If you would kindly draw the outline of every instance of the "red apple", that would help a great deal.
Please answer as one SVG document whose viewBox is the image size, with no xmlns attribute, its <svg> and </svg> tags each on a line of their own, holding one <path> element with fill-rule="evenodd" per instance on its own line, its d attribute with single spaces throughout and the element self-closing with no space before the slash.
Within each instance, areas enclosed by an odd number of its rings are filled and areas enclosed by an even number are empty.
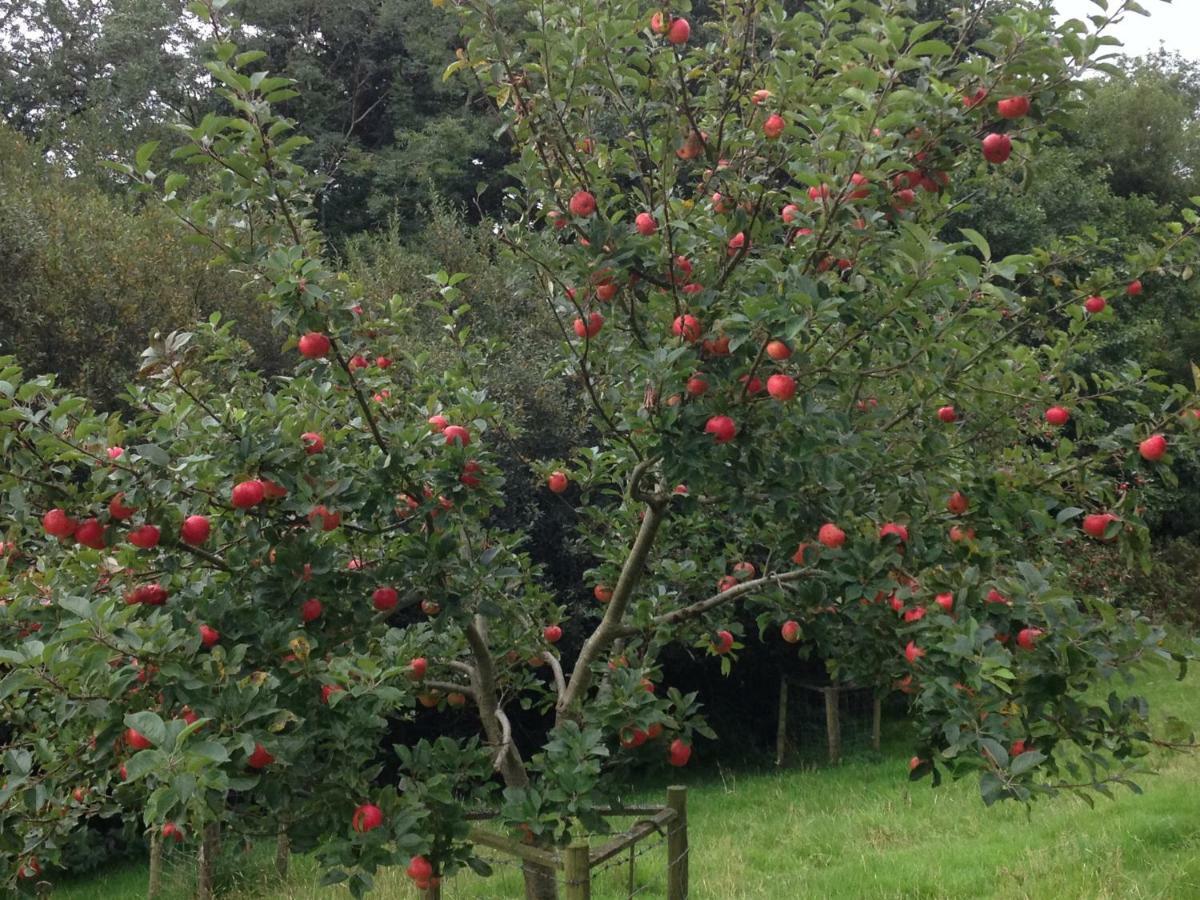
<svg viewBox="0 0 1200 900">
<path fill-rule="evenodd" d="M 324 358 L 329 352 L 331 348 L 331 342 L 328 336 L 318 332 L 308 332 L 299 339 L 298 344 L 299 353 L 306 358 L 311 359 Z"/>
<path fill-rule="evenodd" d="M 160 529 L 155 526 L 146 524 L 129 532 L 128 537 L 129 542 L 141 549 L 153 549 L 159 543 L 160 537 Z"/>
<path fill-rule="evenodd" d="M 585 190 L 579 190 L 574 193 L 570 199 L 568 207 L 572 215 L 583 218 L 589 217 L 595 213 L 596 209 L 596 204 L 595 197 L 589 192 Z"/>
<path fill-rule="evenodd" d="M 211 648 L 218 643 L 220 639 L 220 635 L 217 630 L 206 624 L 199 625 L 199 631 L 202 645 L 207 648 Z"/>
<path fill-rule="evenodd" d="M 1142 282 L 1139 280 L 1135 280 L 1130 282 L 1126 289 L 1127 295 L 1133 297 L 1140 296 L 1144 290 Z"/>
<path fill-rule="evenodd" d="M 129 727 L 125 732 L 125 741 L 130 748 L 138 751 L 147 749 L 153 746 L 150 740 L 135 728 Z"/>
<path fill-rule="evenodd" d="M 117 461 L 124 455 L 125 449 L 119 446 L 111 446 L 106 449 L 106 454 L 110 461 Z"/>
<path fill-rule="evenodd" d="M 395 588 L 384 586 L 374 590 L 372 594 L 372 602 L 373 606 L 377 611 L 384 612 L 388 612 L 394 609 L 398 602 L 398 593 Z"/>
<path fill-rule="evenodd" d="M 667 32 L 667 40 L 672 44 L 678 46 L 686 44 L 690 37 L 690 24 L 685 18 L 674 18 L 671 22 Z"/>
<path fill-rule="evenodd" d="M 1106 308 L 1107 304 L 1104 297 L 1096 295 L 1088 297 L 1085 301 L 1084 307 L 1087 312 L 1093 314 L 1098 314 Z"/>
<path fill-rule="evenodd" d="M 437 616 L 441 610 L 440 604 L 436 601 L 431 599 L 423 599 L 420 603 L 420 608 L 423 613 L 431 617 Z"/>
<path fill-rule="evenodd" d="M 1111 512 L 1089 514 L 1083 517 L 1082 527 L 1086 534 L 1095 539 L 1104 539 L 1111 523 L 1118 522 L 1119 518 Z"/>
<path fill-rule="evenodd" d="M 686 391 L 690 397 L 698 397 L 703 395 L 708 389 L 708 384 L 701 373 L 696 373 L 691 376 L 686 384 Z"/>
<path fill-rule="evenodd" d="M 672 327 L 673 334 L 683 338 L 687 341 L 693 343 L 700 339 L 702 331 L 702 326 L 697 318 L 688 314 L 686 314 L 675 318 Z"/>
<path fill-rule="evenodd" d="M 422 680 L 425 676 L 428 668 L 427 660 L 423 657 L 417 657 L 410 661 L 408 676 L 411 680 L 416 681 Z"/>
<path fill-rule="evenodd" d="M 577 317 L 573 322 L 573 329 L 577 336 L 581 338 L 592 338 L 599 334 L 604 324 L 604 317 L 598 312 L 593 312 L 588 315 L 586 320 Z"/>
<path fill-rule="evenodd" d="M 423 856 L 418 855 L 411 858 L 410 862 L 406 870 L 407 876 L 415 882 L 423 889 L 428 889 L 430 881 L 433 875 L 433 868 L 429 861 Z"/>
<path fill-rule="evenodd" d="M 263 482 L 259 480 L 251 480 L 236 484 L 232 490 L 231 501 L 234 508 L 245 509 L 253 507 L 262 502 L 265 496 L 265 487 Z"/>
<path fill-rule="evenodd" d="M 182 830 L 174 823 L 168 822 L 163 824 L 161 831 L 162 837 L 166 839 L 174 839 L 177 843 L 182 841 L 184 836 Z"/>
<path fill-rule="evenodd" d="M 915 665 L 919 659 L 925 656 L 926 651 L 918 647 L 915 642 L 910 640 L 904 650 L 904 655 L 907 661 L 911 665 Z"/>
<path fill-rule="evenodd" d="M 319 504 L 310 511 L 308 518 L 310 524 L 315 525 L 319 524 L 322 531 L 327 532 L 337 529 L 341 523 L 341 513 L 328 509 L 324 504 Z"/>
<path fill-rule="evenodd" d="M 989 162 L 995 164 L 1002 164 L 1010 158 L 1012 150 L 1012 141 L 1008 135 L 1000 133 L 990 133 L 982 140 L 982 150 L 984 158 Z"/>
<path fill-rule="evenodd" d="M 464 462 L 463 468 L 459 478 L 460 483 L 469 488 L 477 488 L 481 483 L 480 475 L 483 471 L 482 465 L 476 460 L 470 459 Z"/>
<path fill-rule="evenodd" d="M 903 622 L 908 623 L 917 622 L 924 618 L 927 612 L 926 608 L 922 606 L 917 606 L 904 612 L 903 617 Z"/>
<path fill-rule="evenodd" d="M 281 485 L 269 479 L 263 478 L 261 481 L 263 489 L 263 497 L 268 500 L 281 499 L 287 496 L 288 490 Z"/>
<path fill-rule="evenodd" d="M 470 445 L 471 441 L 471 437 L 469 432 L 465 427 L 457 425 L 447 425 L 442 431 L 446 445 L 454 445 L 460 447 L 465 447 Z"/>
<path fill-rule="evenodd" d="M 764 135 L 768 140 L 774 140 L 779 138 L 785 130 L 786 123 L 782 116 L 776 113 L 769 116 L 764 122 L 762 127 Z"/>
<path fill-rule="evenodd" d="M 745 246 L 748 250 L 748 243 L 744 232 L 737 232 L 727 243 L 727 255 L 734 256 L 738 254 Z"/>
<path fill-rule="evenodd" d="M 43 528 L 48 535 L 60 538 L 65 538 L 74 534 L 78 524 L 60 508 L 54 508 L 45 513 L 42 519 Z"/>
<path fill-rule="evenodd" d="M 726 575 L 718 580 L 717 587 L 717 591 L 722 593 L 735 587 L 740 583 L 734 575 Z"/>
<path fill-rule="evenodd" d="M 429 417 L 427 421 L 430 426 L 433 433 L 443 433 L 450 422 L 445 416 L 438 414 Z"/>
<path fill-rule="evenodd" d="M 275 757 L 260 743 L 256 743 L 253 751 L 247 761 L 248 766 L 253 769 L 261 770 L 275 761 Z"/>
<path fill-rule="evenodd" d="M 1031 627 L 1027 627 L 1020 630 L 1017 637 L 1017 643 L 1020 648 L 1027 651 L 1033 650 L 1038 640 L 1045 633 L 1040 629 Z"/>
<path fill-rule="evenodd" d="M 957 419 L 957 414 L 956 409 L 952 406 L 948 405 L 939 408 L 937 412 L 937 416 L 940 421 L 947 424 L 954 423 Z"/>
<path fill-rule="evenodd" d="M 1011 605 L 1009 600 L 995 588 L 990 589 L 985 598 L 986 602 L 996 604 Z"/>
<path fill-rule="evenodd" d="M 560 471 L 554 471 L 547 477 L 547 486 L 552 493 L 561 494 L 565 492 L 569 485 L 569 480 L 566 474 Z"/>
<path fill-rule="evenodd" d="M 328 706 L 331 696 L 336 693 L 344 692 L 344 688 L 338 685 L 328 684 L 321 685 L 320 691 L 322 703 Z"/>
<path fill-rule="evenodd" d="M 596 600 L 601 603 L 608 603 L 612 598 L 613 593 L 610 588 L 603 584 L 597 584 L 593 590 L 593 595 Z"/>
<path fill-rule="evenodd" d="M 984 102 L 988 95 L 987 89 L 983 87 L 979 87 L 973 94 L 964 95 L 962 99 L 963 106 L 969 109 L 973 108 Z"/>
<path fill-rule="evenodd" d="M 543 633 L 545 640 L 550 643 L 556 643 L 562 638 L 563 632 L 562 628 L 558 625 L 550 625 L 544 628 Z"/>
<path fill-rule="evenodd" d="M 77 542 L 92 549 L 103 549 L 105 545 L 104 526 L 95 518 L 90 518 L 77 525 L 74 536 Z"/>
<path fill-rule="evenodd" d="M 800 640 L 801 632 L 800 626 L 798 622 L 794 620 L 789 620 L 784 622 L 781 628 L 781 635 L 782 639 L 789 643 L 796 643 Z"/>
<path fill-rule="evenodd" d="M 141 604 L 153 606 L 163 606 L 168 598 L 168 592 L 158 583 L 153 583 L 135 588 L 131 594 L 126 598 L 126 602 L 132 604 Z"/>
<path fill-rule="evenodd" d="M 881 540 L 889 536 L 897 537 L 900 543 L 907 543 L 909 537 L 909 533 L 907 527 L 901 524 L 890 522 L 885 524 L 880 528 L 879 537 Z"/>
<path fill-rule="evenodd" d="M 855 172 L 851 177 L 851 184 L 853 188 L 848 194 L 848 199 L 855 200 L 865 199 L 870 196 L 869 184 L 869 180 L 860 173 Z"/>
<path fill-rule="evenodd" d="M 1029 112 L 1030 106 L 1030 101 L 1028 97 L 1021 95 L 1000 100 L 997 104 L 997 111 L 1001 118 L 1008 119 L 1017 119 L 1023 117 Z"/>
<path fill-rule="evenodd" d="M 668 752 L 668 760 L 669 764 L 675 767 L 683 767 L 687 765 L 691 757 L 692 751 L 692 747 L 681 739 L 677 738 L 669 745 Z"/>
<path fill-rule="evenodd" d="M 795 380 L 790 376 L 783 374 L 776 374 L 769 377 L 767 381 L 767 391 L 770 396 L 778 401 L 785 402 L 790 400 L 794 397 L 796 390 Z"/>
<path fill-rule="evenodd" d="M 358 806 L 355 810 L 352 817 L 352 827 L 355 832 L 365 833 L 378 827 L 383 824 L 384 818 L 382 810 L 374 804 L 367 803 Z"/>
<path fill-rule="evenodd" d="M 786 204 L 781 211 L 781 218 L 785 224 L 792 224 L 800 216 L 800 210 L 798 206 L 794 204 Z"/>
<path fill-rule="evenodd" d="M 969 510 L 969 501 L 967 497 L 959 491 L 955 491 L 947 500 L 946 507 L 949 512 L 954 515 L 963 515 Z"/>
<path fill-rule="evenodd" d="M 640 212 L 635 219 L 635 227 L 638 233 L 643 236 L 650 236 L 656 233 L 657 229 L 657 224 L 652 214 L 648 212 Z"/>
<path fill-rule="evenodd" d="M 319 433 L 311 432 L 306 432 L 301 435 L 301 440 L 304 446 L 306 454 L 313 455 L 322 453 L 325 447 L 324 441 L 322 437 Z"/>
<path fill-rule="evenodd" d="M 1047 409 L 1044 414 L 1045 421 L 1052 426 L 1059 427 L 1065 425 L 1070 418 L 1070 413 L 1068 409 L 1064 407 L 1055 405 Z"/>
<path fill-rule="evenodd" d="M 124 492 L 119 492 L 110 499 L 108 506 L 110 517 L 115 520 L 122 521 L 129 519 L 137 512 L 136 508 L 125 506 L 123 502 Z"/>
<path fill-rule="evenodd" d="M 944 593 L 940 593 L 935 596 L 935 602 L 941 609 L 947 613 L 951 612 L 953 608 L 955 600 L 954 594 L 949 591 Z"/>
<path fill-rule="evenodd" d="M 705 433 L 713 435 L 715 443 L 722 444 L 732 441 L 737 433 L 736 426 L 732 418 L 722 415 L 710 417 L 704 429 Z"/>
<path fill-rule="evenodd" d="M 818 532 L 818 542 L 824 546 L 831 549 L 838 549 L 844 545 L 846 538 L 846 533 L 833 523 L 825 523 L 820 528 Z"/>
<path fill-rule="evenodd" d="M 319 599 L 311 598 L 301 604 L 300 611 L 302 622 L 307 624 L 321 617 L 323 613 L 323 604 Z"/>
<path fill-rule="evenodd" d="M 772 360 L 779 361 L 788 359 L 792 354 L 790 347 L 783 340 L 772 340 L 766 344 L 766 353 Z"/>
<path fill-rule="evenodd" d="M 1143 459 L 1152 462 L 1158 462 L 1163 458 L 1167 450 L 1167 439 L 1161 434 L 1155 434 L 1140 442 L 1139 447 L 1139 452 Z"/>
<path fill-rule="evenodd" d="M 211 531 L 210 520 L 204 515 L 193 515 L 187 517 L 182 524 L 180 534 L 182 541 L 193 546 L 203 545 L 209 538 Z"/>
</svg>

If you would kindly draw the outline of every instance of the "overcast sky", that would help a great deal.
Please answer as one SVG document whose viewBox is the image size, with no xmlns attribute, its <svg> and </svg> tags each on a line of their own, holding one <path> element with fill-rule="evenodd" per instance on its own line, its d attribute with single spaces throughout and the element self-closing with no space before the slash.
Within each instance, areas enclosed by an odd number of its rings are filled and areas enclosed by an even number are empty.
<svg viewBox="0 0 1200 900">
<path fill-rule="evenodd" d="M 1150 13 L 1149 17 L 1127 14 L 1121 24 L 1108 30 L 1124 43 L 1123 52 L 1133 55 L 1142 55 L 1157 48 L 1161 42 L 1169 49 L 1200 60 L 1200 0 L 1174 0 L 1169 4 L 1159 0 L 1139 0 L 1140 4 Z M 1062 18 L 1079 18 L 1102 13 L 1100 7 L 1090 0 L 1056 0 L 1055 5 Z M 1117 8 L 1119 0 L 1109 0 L 1109 9 Z"/>
</svg>

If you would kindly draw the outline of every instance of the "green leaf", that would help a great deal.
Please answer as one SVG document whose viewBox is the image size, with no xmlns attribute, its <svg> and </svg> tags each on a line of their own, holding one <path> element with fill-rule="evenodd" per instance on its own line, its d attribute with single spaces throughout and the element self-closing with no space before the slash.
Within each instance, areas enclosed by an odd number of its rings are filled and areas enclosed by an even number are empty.
<svg viewBox="0 0 1200 900">
<path fill-rule="evenodd" d="M 1040 752 L 1035 750 L 1027 750 L 1014 758 L 1009 768 L 1010 773 L 1014 776 L 1020 776 L 1031 770 L 1044 761 L 1047 757 Z"/>
<path fill-rule="evenodd" d="M 166 740 L 166 727 L 162 719 L 155 713 L 151 711 L 142 711 L 124 716 L 124 725 L 135 729 L 150 741 L 154 746 L 162 746 Z"/>
<path fill-rule="evenodd" d="M 986 239 L 974 228 L 960 228 L 960 232 L 979 250 L 983 259 L 986 260 L 991 260 L 991 251 L 990 246 Z"/>
<path fill-rule="evenodd" d="M 171 460 L 170 455 L 158 445 L 154 444 L 142 444 L 134 447 L 135 452 L 141 457 L 158 466 L 168 466 Z"/>
</svg>

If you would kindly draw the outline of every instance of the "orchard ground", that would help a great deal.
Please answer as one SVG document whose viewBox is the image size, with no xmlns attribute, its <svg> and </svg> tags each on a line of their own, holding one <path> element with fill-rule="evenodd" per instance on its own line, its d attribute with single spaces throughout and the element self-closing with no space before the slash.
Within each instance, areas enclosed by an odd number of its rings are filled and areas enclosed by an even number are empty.
<svg viewBox="0 0 1200 900">
<path fill-rule="evenodd" d="M 829 898 L 1088 898 L 1200 898 L 1200 807 L 1194 792 L 1200 777 L 1200 755 L 1157 753 L 1148 763 L 1155 772 L 1136 779 L 1146 792 L 1140 797 L 1120 788 L 1113 801 L 1097 796 L 1095 809 L 1067 795 L 1035 805 L 1030 816 L 1022 806 L 1002 804 L 987 810 L 979 801 L 977 781 L 967 780 L 932 791 L 928 781 L 907 783 L 905 724 L 896 721 L 887 730 L 882 754 L 861 753 L 838 767 L 784 772 L 712 769 L 690 773 L 691 894 L 699 900 L 729 900 L 802 896 Z M 318 888 L 316 865 L 297 856 L 287 885 L 272 884 L 273 844 L 267 843 L 250 853 L 231 896 L 237 900 L 294 900 L 341 895 L 340 891 Z M 1192 722 L 1200 718 L 1200 674 L 1192 673 L 1181 683 L 1163 666 L 1139 679 L 1158 720 L 1170 713 Z M 53 894 L 62 900 L 131 900 L 145 896 L 146 868 L 133 866 L 62 887 Z M 522 896 L 518 873 L 509 866 L 499 866 L 491 879 L 462 874 L 445 886 L 446 900 L 491 900 Z M 662 846 L 639 858 L 638 876 L 646 897 L 665 896 Z M 618 866 L 597 879 L 594 894 L 599 900 L 624 899 L 627 866 Z M 416 897 L 400 868 L 378 878 L 379 897 Z M 187 896 L 186 866 L 171 866 L 170 896 Z M 647 788 L 643 799 L 653 803 L 662 793 L 657 786 Z"/>
</svg>

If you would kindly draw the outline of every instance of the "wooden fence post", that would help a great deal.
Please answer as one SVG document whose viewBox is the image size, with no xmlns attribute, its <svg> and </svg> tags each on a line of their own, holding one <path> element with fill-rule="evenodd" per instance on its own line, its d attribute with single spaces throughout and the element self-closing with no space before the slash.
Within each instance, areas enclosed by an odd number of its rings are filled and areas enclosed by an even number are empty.
<svg viewBox="0 0 1200 900">
<path fill-rule="evenodd" d="M 829 763 L 834 764 L 840 761 L 841 751 L 840 717 L 839 704 L 839 689 L 835 686 L 828 686 L 823 689 L 825 700 L 826 721 Z"/>
<path fill-rule="evenodd" d="M 277 843 L 275 859 L 274 863 L 277 874 L 281 880 L 286 880 L 288 876 L 290 857 L 290 841 L 285 827 L 281 825 L 277 835 Z"/>
<path fill-rule="evenodd" d="M 667 900 L 688 900 L 688 861 L 689 849 L 687 823 L 687 786 L 669 786 L 667 792 L 667 806 L 674 811 L 676 815 L 667 823 L 667 842 L 668 862 L 667 885 Z"/>
<path fill-rule="evenodd" d="M 785 759 L 787 747 L 787 731 L 788 697 L 789 686 L 787 676 L 782 674 L 780 681 L 776 743 L 776 754 L 775 765 L 781 768 Z"/>
<path fill-rule="evenodd" d="M 197 900 L 213 900 L 214 896 L 216 858 L 219 853 L 220 843 L 220 822 L 210 822 L 204 828 L 198 862 Z"/>
<path fill-rule="evenodd" d="M 147 893 L 148 900 L 156 900 L 160 897 L 162 889 L 162 865 L 163 845 L 161 828 L 151 828 L 150 833 L 149 866 Z"/>
<path fill-rule="evenodd" d="M 564 875 L 567 900 L 590 900 L 591 896 L 590 858 L 589 860 L 590 848 L 586 839 L 577 839 L 566 848 L 564 856 Z"/>
<path fill-rule="evenodd" d="M 871 744 L 873 750 L 878 751 L 881 749 L 882 694 L 877 689 L 873 696 L 872 723 L 872 729 Z"/>
</svg>

